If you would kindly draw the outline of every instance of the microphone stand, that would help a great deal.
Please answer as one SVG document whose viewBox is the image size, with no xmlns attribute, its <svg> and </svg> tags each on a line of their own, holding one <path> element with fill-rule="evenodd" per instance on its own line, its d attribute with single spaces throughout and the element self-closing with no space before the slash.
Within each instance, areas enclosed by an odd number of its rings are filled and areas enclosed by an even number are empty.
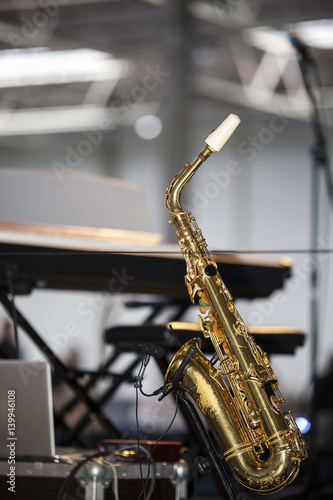
<svg viewBox="0 0 333 500">
<path fill-rule="evenodd" d="M 318 71 L 316 64 L 309 52 L 307 47 L 297 36 L 291 34 L 290 39 L 292 44 L 297 50 L 299 65 L 305 88 L 312 106 L 311 122 L 314 138 L 314 143 L 310 150 L 312 161 L 311 186 L 311 214 L 310 227 L 311 247 L 314 251 L 318 248 L 319 226 L 319 214 L 320 170 L 324 169 L 328 197 L 331 208 L 333 209 L 333 183 L 330 168 L 325 136 L 320 118 L 320 116 L 317 100 L 310 81 L 311 72 L 316 79 L 320 86 Z M 310 409 L 310 414 L 312 429 L 310 436 L 310 466 L 313 471 L 313 476 L 311 479 L 313 491 L 318 491 L 317 486 L 317 476 L 316 472 L 318 453 L 317 444 L 317 426 L 315 421 L 316 413 L 316 385 L 317 365 L 318 343 L 318 324 L 320 299 L 319 294 L 319 268 L 317 254 L 315 254 L 310 276 L 310 348 L 311 352 L 310 365 L 310 379 L 312 386 L 312 393 Z"/>
</svg>

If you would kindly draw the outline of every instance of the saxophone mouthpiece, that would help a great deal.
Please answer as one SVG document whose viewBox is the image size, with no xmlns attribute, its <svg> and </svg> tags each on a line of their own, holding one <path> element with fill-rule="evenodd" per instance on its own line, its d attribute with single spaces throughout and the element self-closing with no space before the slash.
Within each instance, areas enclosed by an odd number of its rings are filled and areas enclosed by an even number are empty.
<svg viewBox="0 0 333 500">
<path fill-rule="evenodd" d="M 239 124 L 241 120 L 238 116 L 234 114 L 230 114 L 205 140 L 206 144 L 216 152 L 220 151 L 225 144 L 231 136 Z"/>
</svg>

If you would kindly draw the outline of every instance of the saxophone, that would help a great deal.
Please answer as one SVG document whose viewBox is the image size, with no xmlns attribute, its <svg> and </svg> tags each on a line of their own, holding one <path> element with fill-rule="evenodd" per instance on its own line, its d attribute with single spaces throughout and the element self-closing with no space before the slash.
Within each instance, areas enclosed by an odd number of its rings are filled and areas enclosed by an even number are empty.
<svg viewBox="0 0 333 500">
<path fill-rule="evenodd" d="M 290 411 L 282 413 L 280 405 L 284 400 L 278 388 L 278 382 L 270 365 L 267 355 L 254 341 L 233 302 L 233 298 L 222 280 L 215 262 L 208 251 L 206 242 L 194 218 L 189 212 L 183 210 L 180 199 L 182 191 L 200 166 L 211 154 L 221 149 L 239 124 L 240 119 L 232 114 L 206 138 L 206 145 L 192 164 L 187 163 L 167 188 L 165 201 L 167 210 L 172 214 L 171 224 L 176 226 L 178 241 L 186 263 L 186 273 L 185 280 L 192 303 L 200 304 L 199 322 L 203 335 L 210 338 L 215 350 L 215 357 L 218 362 L 217 368 L 201 352 L 201 340 L 195 337 L 181 347 L 169 364 L 164 381 L 165 390 L 170 390 L 176 376 L 183 391 L 189 395 L 201 412 L 220 449 L 219 458 L 224 458 L 236 479 L 244 486 L 260 494 L 274 493 L 287 485 L 297 476 L 301 461 L 307 457 L 307 446 Z M 190 347 L 195 353 L 183 369 L 185 356 Z"/>
</svg>

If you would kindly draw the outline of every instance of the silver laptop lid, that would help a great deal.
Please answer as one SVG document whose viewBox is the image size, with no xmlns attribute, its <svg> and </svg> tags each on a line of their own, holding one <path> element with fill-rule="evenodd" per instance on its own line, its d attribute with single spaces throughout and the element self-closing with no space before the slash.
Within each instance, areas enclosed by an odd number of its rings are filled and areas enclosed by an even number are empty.
<svg viewBox="0 0 333 500">
<path fill-rule="evenodd" d="M 49 364 L 45 362 L 30 362 L 18 360 L 0 360 L 0 457 L 21 456 L 44 457 L 51 457 L 55 455 L 54 429 L 51 373 Z"/>
</svg>

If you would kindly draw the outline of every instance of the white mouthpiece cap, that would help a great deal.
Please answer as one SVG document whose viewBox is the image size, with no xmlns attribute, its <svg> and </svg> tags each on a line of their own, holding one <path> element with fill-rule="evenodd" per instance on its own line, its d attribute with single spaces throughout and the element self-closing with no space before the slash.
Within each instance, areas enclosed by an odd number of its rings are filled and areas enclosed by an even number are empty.
<svg viewBox="0 0 333 500">
<path fill-rule="evenodd" d="M 221 150 L 224 145 L 228 140 L 231 136 L 239 124 L 241 120 L 238 116 L 234 114 L 230 114 L 205 140 L 206 144 L 212 148 L 216 152 Z"/>
</svg>

